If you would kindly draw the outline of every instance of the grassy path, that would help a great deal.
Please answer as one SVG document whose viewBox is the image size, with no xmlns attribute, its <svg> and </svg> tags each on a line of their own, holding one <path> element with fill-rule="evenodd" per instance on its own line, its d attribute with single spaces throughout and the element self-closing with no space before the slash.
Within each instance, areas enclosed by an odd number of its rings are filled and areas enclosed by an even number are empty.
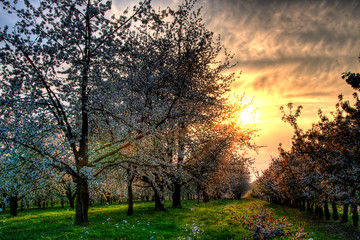
<svg viewBox="0 0 360 240">
<path fill-rule="evenodd" d="M 232 239 L 242 239 L 242 236 L 251 236 L 254 231 L 241 224 L 236 223 L 232 218 L 231 210 L 242 216 L 256 214 L 259 207 L 272 208 L 277 217 L 288 216 L 286 222 L 291 223 L 296 230 L 305 221 L 305 232 L 311 233 L 308 238 L 319 239 L 355 239 L 359 234 L 359 229 L 354 229 L 348 224 L 335 223 L 330 221 L 317 221 L 296 210 L 272 205 L 257 199 L 245 199 L 241 200 L 221 200 L 198 204 L 194 201 L 183 201 L 183 209 L 170 209 L 170 202 L 166 202 L 167 212 L 153 212 L 153 202 L 137 202 L 134 207 L 135 213 L 130 217 L 126 216 L 126 204 L 116 204 L 108 206 L 98 206 L 90 208 L 89 214 L 91 225 L 87 227 L 73 226 L 74 211 L 69 209 L 50 209 L 46 210 L 30 209 L 22 213 L 17 217 L 11 217 L 7 211 L 0 213 L 0 239 L 124 239 L 128 240 L 151 239 L 217 239 L 221 240 Z"/>
</svg>

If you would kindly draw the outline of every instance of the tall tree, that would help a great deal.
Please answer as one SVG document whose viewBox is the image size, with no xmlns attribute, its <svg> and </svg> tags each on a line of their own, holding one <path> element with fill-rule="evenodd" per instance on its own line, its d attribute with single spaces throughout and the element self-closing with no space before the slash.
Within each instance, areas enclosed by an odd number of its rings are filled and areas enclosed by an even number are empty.
<svg viewBox="0 0 360 240">
<path fill-rule="evenodd" d="M 64 171 L 71 175 L 76 184 L 76 214 L 75 223 L 80 224 L 88 224 L 88 215 L 89 193 L 88 184 L 91 150 L 90 144 L 97 142 L 97 136 L 93 134 L 93 129 L 100 128 L 94 120 L 97 113 L 93 106 L 100 105 L 104 93 L 98 89 L 105 89 L 109 81 L 120 81 L 124 74 L 104 71 L 115 65 L 121 65 L 121 51 L 124 47 L 123 40 L 129 37 L 129 28 L 131 21 L 141 18 L 145 19 L 150 11 L 149 1 L 145 1 L 139 7 L 135 7 L 133 15 L 129 16 L 112 17 L 109 21 L 104 14 L 111 9 L 111 0 L 104 3 L 98 0 L 62 1 L 41 1 L 36 7 L 26 0 L 22 6 L 18 6 L 16 2 L 1 1 L 2 7 L 11 14 L 15 14 L 19 20 L 11 30 L 6 26 L 1 29 L 0 33 L 1 49 L 0 53 L 1 69 L 1 95 L 0 99 L 1 113 L 1 138 L 15 142 L 36 152 L 41 155 L 45 165 Z M 119 106 L 111 114 L 107 113 L 105 117 L 112 119 L 123 112 L 117 112 Z M 103 133 L 108 134 L 105 127 Z"/>
</svg>

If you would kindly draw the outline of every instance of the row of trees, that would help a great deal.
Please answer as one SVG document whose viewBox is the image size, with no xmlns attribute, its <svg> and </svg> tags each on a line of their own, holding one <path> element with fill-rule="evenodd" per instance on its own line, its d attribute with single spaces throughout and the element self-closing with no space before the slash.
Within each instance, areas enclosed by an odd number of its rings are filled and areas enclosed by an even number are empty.
<svg viewBox="0 0 360 240">
<path fill-rule="evenodd" d="M 8 161 L 2 167 L 0 190 L 3 198 L 0 203 L 0 207 L 3 211 L 10 206 L 10 215 L 17 216 L 18 209 L 24 212 L 27 207 L 33 206 L 44 209 L 49 206 L 54 207 L 55 204 L 60 204 L 63 209 L 66 203 L 72 208 L 75 206 L 76 186 L 71 180 L 69 175 L 57 171 L 49 174 L 47 170 L 34 169 L 34 167 L 23 161 L 24 166 L 15 166 L 11 164 L 19 164 L 19 161 L 12 162 Z M 222 197 L 240 198 L 249 188 L 249 174 L 247 166 L 241 162 L 233 161 L 225 163 L 223 159 L 219 159 L 216 165 L 214 159 L 211 167 L 206 170 L 202 168 L 193 169 L 189 164 L 182 174 L 186 174 L 187 182 L 181 185 L 180 195 L 179 199 L 173 196 L 175 192 L 171 183 L 165 185 L 161 195 L 164 198 L 168 198 L 173 200 L 173 206 L 181 206 L 180 199 L 195 199 L 207 201 L 211 198 L 215 199 Z M 119 166 L 114 167 L 106 171 L 98 177 L 89 182 L 89 193 L 90 199 L 89 204 L 111 204 L 115 202 L 119 202 L 128 201 L 129 205 L 127 215 L 133 214 L 133 200 L 137 199 L 143 201 L 155 200 L 159 198 L 151 182 L 144 181 L 144 176 L 137 174 L 130 176 L 126 168 Z M 164 204 L 158 201 L 155 206 L 159 210 L 164 210 Z M 201 178 L 198 176 L 199 170 L 202 172 Z M 130 188 L 128 184 L 129 177 L 131 177 Z M 13 166 L 13 170 L 8 168 Z"/>
<path fill-rule="evenodd" d="M 88 224 L 88 210 L 91 190 L 94 184 L 107 185 L 100 180 L 111 176 L 111 185 L 116 183 L 115 179 L 126 180 L 129 200 L 129 215 L 132 210 L 132 185 L 140 183 L 151 188 L 155 197 L 157 209 L 162 209 L 166 188 L 172 192 L 174 207 L 180 207 L 181 189 L 190 182 L 195 182 L 196 188 L 206 196 L 216 190 L 207 183 L 225 184 L 214 179 L 227 172 L 228 186 L 246 173 L 249 160 L 240 153 L 246 148 L 256 148 L 251 143 L 254 131 L 234 124 L 236 114 L 246 106 L 242 102 L 230 104 L 225 97 L 234 78 L 234 74 L 224 74 L 233 66 L 230 62 L 232 57 L 210 31 L 204 27 L 199 11 L 193 11 L 196 0 L 187 0 L 175 10 L 168 8 L 156 12 L 146 0 L 133 8 L 131 15 L 127 9 L 123 15 L 107 17 L 107 13 L 111 8 L 111 1 L 91 0 L 56 1 L 41 1 L 36 7 L 26 0 L 19 6 L 18 2 L 1 1 L 2 6 L 10 14 L 15 14 L 20 20 L 10 29 L 6 26 L 0 30 L 0 64 L 1 68 L 0 115 L 1 161 L 2 182 L 0 188 L 7 199 L 20 199 L 36 189 L 41 189 L 51 181 L 62 182 L 66 185 L 75 184 L 76 200 L 76 224 Z"/>
<path fill-rule="evenodd" d="M 359 219 L 358 212 L 360 192 L 360 160 L 360 101 L 358 94 L 360 87 L 360 74 L 346 73 L 342 76 L 356 91 L 353 95 L 355 100 L 353 104 L 344 100 L 341 94 L 335 111 L 330 119 L 319 110 L 320 120 L 306 132 L 299 128 L 297 120 L 301 112 L 301 106 L 293 113 L 293 105 L 289 104 L 290 113 L 288 114 L 283 110 L 283 120 L 293 126 L 295 133 L 292 139 L 292 145 L 289 151 L 279 148 L 280 154 L 278 158 L 273 158 L 269 167 L 257 181 L 257 194 L 266 198 L 273 202 L 295 206 L 303 210 L 307 207 L 310 212 L 315 207 L 316 212 L 321 218 L 325 214 L 326 220 L 331 217 L 328 205 L 331 203 L 334 221 L 339 218 L 337 207 L 342 204 L 343 208 L 342 221 L 348 221 L 349 206 L 351 210 L 353 223 L 357 227 Z"/>
</svg>

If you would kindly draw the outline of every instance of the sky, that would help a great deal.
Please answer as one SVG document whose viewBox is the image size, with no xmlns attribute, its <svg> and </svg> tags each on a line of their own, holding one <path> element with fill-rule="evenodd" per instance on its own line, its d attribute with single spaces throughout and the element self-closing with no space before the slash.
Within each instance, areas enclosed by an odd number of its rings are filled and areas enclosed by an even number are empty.
<svg viewBox="0 0 360 240">
<path fill-rule="evenodd" d="M 278 149 L 280 142 L 285 149 L 290 149 L 293 130 L 289 125 L 281 120 L 282 114 L 280 110 L 280 105 L 285 107 L 291 102 L 296 106 L 300 105 L 304 107 L 299 122 L 302 129 L 309 129 L 312 123 L 316 123 L 319 119 L 317 114 L 319 109 L 328 115 L 334 110 L 339 94 L 344 94 L 345 98 L 351 100 L 352 88 L 341 78 L 342 72 L 360 72 L 359 62 L 360 46 L 360 2 L 355 0 L 210 0 L 198 0 L 198 5 L 203 7 L 202 14 L 206 27 L 221 37 L 222 44 L 235 55 L 236 66 L 232 71 L 240 74 L 240 78 L 236 80 L 232 87 L 233 92 L 240 95 L 244 93 L 249 100 L 253 98 L 253 106 L 256 110 L 256 128 L 260 130 L 255 141 L 260 147 L 259 152 L 250 154 L 255 160 L 254 166 L 260 172 L 267 168 L 272 158 L 278 156 Z M 180 0 L 153 0 L 153 5 L 175 7 L 183 1 Z M 119 8 L 135 1 L 115 0 L 114 5 Z"/>
<path fill-rule="evenodd" d="M 290 148 L 293 131 L 289 124 L 282 122 L 280 106 L 286 107 L 290 101 L 295 106 L 301 105 L 304 107 L 299 123 L 304 130 L 310 128 L 312 123 L 316 123 L 319 119 L 317 114 L 319 109 L 328 114 L 334 110 L 339 94 L 344 94 L 346 99 L 351 99 L 352 89 L 341 77 L 343 72 L 360 72 L 359 62 L 360 46 L 360 4 L 358 0 L 213 0 L 198 0 L 198 5 L 203 7 L 202 14 L 206 27 L 213 31 L 215 35 L 220 35 L 222 44 L 235 55 L 236 66 L 232 71 L 241 74 L 232 87 L 232 91 L 237 94 L 244 94 L 249 99 L 253 99 L 253 106 L 256 110 L 256 127 L 259 131 L 255 142 L 262 147 L 257 154 L 250 154 L 255 160 L 255 168 L 260 172 L 268 167 L 272 157 L 278 156 L 279 142 L 286 149 Z M 152 0 L 153 5 L 176 7 L 183 0 Z M 115 0 L 114 5 L 120 9 L 124 6 L 135 1 Z"/>
<path fill-rule="evenodd" d="M 317 113 L 320 108 L 326 113 L 334 110 L 338 94 L 343 93 L 347 99 L 351 99 L 352 90 L 341 77 L 342 72 L 360 72 L 358 59 L 360 51 L 360 4 L 358 0 L 287 0 L 198 0 L 198 5 L 203 6 L 202 15 L 206 27 L 221 37 L 222 44 L 235 55 L 236 66 L 231 70 L 241 75 L 232 86 L 232 92 L 240 95 L 244 93 L 248 99 L 253 99 L 253 107 L 257 109 L 256 118 L 256 127 L 259 131 L 255 142 L 262 147 L 257 154 L 251 154 L 255 159 L 255 166 L 260 172 L 267 167 L 272 156 L 276 157 L 278 153 L 277 148 L 281 142 L 285 149 L 289 149 L 291 142 L 292 128 L 281 120 L 280 106 L 285 106 L 290 102 L 304 107 L 302 116 L 300 120 L 300 126 L 306 129 L 318 120 Z M 113 0 L 113 11 L 122 10 L 135 4 L 137 0 Z M 154 6 L 167 6 L 176 7 L 183 0 L 152 0 Z M 12 22 L 0 14 L 0 23 Z"/>
<path fill-rule="evenodd" d="M 235 55 L 236 66 L 232 71 L 240 74 L 240 78 L 236 80 L 232 87 L 232 91 L 237 94 L 244 94 L 249 99 L 253 99 L 253 106 L 256 110 L 256 127 L 259 131 L 255 142 L 262 147 L 257 154 L 250 154 L 255 160 L 255 168 L 260 172 L 268 167 L 272 157 L 278 156 L 278 149 L 280 142 L 285 149 L 290 149 L 293 130 L 289 124 L 282 122 L 280 106 L 286 107 L 290 102 L 296 106 L 300 105 L 304 107 L 299 122 L 302 129 L 309 129 L 312 123 L 316 123 L 319 119 L 317 114 L 319 109 L 328 115 L 335 109 L 339 94 L 344 94 L 345 98 L 351 100 L 352 88 L 341 78 L 342 72 L 360 72 L 359 62 L 360 46 L 360 2 L 355 0 L 210 0 L 198 0 L 198 5 L 203 7 L 202 14 L 206 27 L 221 37 L 222 44 Z M 153 0 L 153 5 L 175 7 L 183 1 L 180 0 Z M 118 8 L 134 1 L 115 0 L 114 5 Z"/>
<path fill-rule="evenodd" d="M 255 159 L 255 166 L 260 172 L 268 167 L 271 157 L 278 156 L 278 147 L 281 142 L 285 149 L 289 149 L 291 145 L 292 128 L 281 120 L 280 106 L 286 107 L 287 103 L 292 102 L 296 106 L 300 105 L 304 107 L 300 122 L 300 126 L 305 129 L 311 128 L 311 124 L 318 121 L 318 109 L 322 109 L 327 114 L 334 110 L 338 95 L 342 93 L 347 99 L 351 99 L 352 89 L 341 77 L 343 72 L 360 72 L 358 59 L 360 51 L 360 1 L 310 0 L 293 1 L 249 0 L 205 0 L 200 2 L 203 6 L 203 18 L 207 27 L 216 34 L 220 34 L 223 45 L 235 54 L 235 59 L 238 63 L 234 70 L 241 73 L 241 77 L 233 84 L 232 91 L 254 98 L 254 105 L 257 109 L 257 116 L 256 125 L 259 130 L 256 143 L 265 147 L 260 149 L 259 154 L 251 154 Z"/>
</svg>

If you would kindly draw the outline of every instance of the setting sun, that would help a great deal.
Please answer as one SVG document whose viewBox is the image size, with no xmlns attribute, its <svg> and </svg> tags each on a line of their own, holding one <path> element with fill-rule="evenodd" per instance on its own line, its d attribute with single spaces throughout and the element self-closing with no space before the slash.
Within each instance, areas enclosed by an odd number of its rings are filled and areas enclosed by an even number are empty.
<svg viewBox="0 0 360 240">
<path fill-rule="evenodd" d="M 256 111 L 252 107 L 248 107 L 239 112 L 237 119 L 237 123 L 241 125 L 245 125 L 254 124 L 256 123 Z"/>
</svg>

